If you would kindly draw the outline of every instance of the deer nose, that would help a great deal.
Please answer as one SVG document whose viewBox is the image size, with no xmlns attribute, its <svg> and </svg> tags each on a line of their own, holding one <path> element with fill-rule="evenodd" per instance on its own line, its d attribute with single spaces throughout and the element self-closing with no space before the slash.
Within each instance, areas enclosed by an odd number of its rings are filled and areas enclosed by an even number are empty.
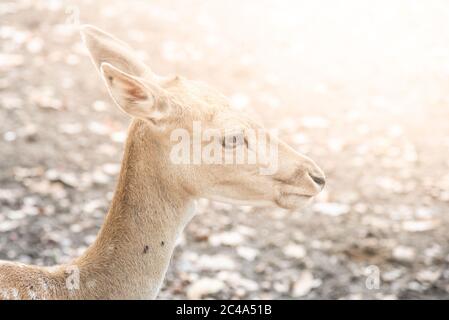
<svg viewBox="0 0 449 320">
<path fill-rule="evenodd" d="M 322 189 L 324 188 L 325 184 L 325 180 L 324 176 L 320 175 L 313 174 L 309 173 L 309 175 L 314 182 Z"/>
</svg>

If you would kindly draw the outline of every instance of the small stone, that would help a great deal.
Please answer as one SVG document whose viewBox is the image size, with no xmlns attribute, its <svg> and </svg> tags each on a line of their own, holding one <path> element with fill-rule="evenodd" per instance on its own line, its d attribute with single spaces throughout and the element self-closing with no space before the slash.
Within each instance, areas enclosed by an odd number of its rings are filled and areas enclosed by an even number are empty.
<svg viewBox="0 0 449 320">
<path fill-rule="evenodd" d="M 17 137 L 17 134 L 15 132 L 11 131 L 6 131 L 8 132 L 4 133 L 3 137 L 5 141 L 10 142 L 15 141 Z"/>
<path fill-rule="evenodd" d="M 0 54 L 0 70 L 5 70 L 5 71 L 12 68 L 20 66 L 24 64 L 24 58 L 22 55 L 10 54 Z"/>
<path fill-rule="evenodd" d="M 435 213 L 431 208 L 424 207 L 420 207 L 419 209 L 418 207 L 415 213 L 416 217 L 420 219 L 430 219 L 434 217 Z"/>
<path fill-rule="evenodd" d="M 293 244 L 289 244 L 284 248 L 283 252 L 286 256 L 291 257 L 297 259 L 303 259 L 306 255 L 306 249 L 301 245 L 295 244 L 291 243 Z"/>
<path fill-rule="evenodd" d="M 415 221 L 411 220 L 409 221 L 405 221 L 402 223 L 402 227 L 405 231 L 414 232 L 423 232 L 431 230 L 437 227 L 439 221 L 435 220 L 431 220 Z"/>
<path fill-rule="evenodd" d="M 110 176 L 109 176 L 102 171 L 98 170 L 95 170 L 92 174 L 92 181 L 97 184 L 102 185 L 107 185 L 111 180 Z"/>
<path fill-rule="evenodd" d="M 420 292 L 420 291 L 424 290 L 425 286 L 416 281 L 411 281 L 413 282 L 408 283 L 407 287 L 411 290 Z"/>
<path fill-rule="evenodd" d="M 433 244 L 433 245 L 425 249 L 424 252 L 425 259 L 427 264 L 431 264 L 437 259 L 441 259 L 444 257 L 442 256 L 443 252 L 441 246 L 437 244 Z"/>
<path fill-rule="evenodd" d="M 317 203 L 313 206 L 313 210 L 322 214 L 332 216 L 338 216 L 343 215 L 349 213 L 350 209 L 350 206 L 345 204 L 338 203 L 334 203 L 328 202 L 330 203 Z"/>
<path fill-rule="evenodd" d="M 287 282 L 276 282 L 273 284 L 273 288 L 276 292 L 281 293 L 287 293 L 289 290 L 289 283 Z"/>
<path fill-rule="evenodd" d="M 354 211 L 360 214 L 363 214 L 367 212 L 368 208 L 367 204 L 363 203 L 356 203 L 353 208 L 354 208 Z"/>
<path fill-rule="evenodd" d="M 223 290 L 225 286 L 225 284 L 223 281 L 211 278 L 203 278 L 196 281 L 191 284 L 187 289 L 187 298 L 190 299 L 197 300 L 209 295 L 215 294 Z"/>
<path fill-rule="evenodd" d="M 122 131 L 118 131 L 111 134 L 111 137 L 112 141 L 119 143 L 124 143 L 126 140 L 126 136 L 127 138 L 126 132 Z"/>
<path fill-rule="evenodd" d="M 403 246 L 399 246 L 395 248 L 394 247 L 392 254 L 393 258 L 397 261 L 402 262 L 410 262 L 414 261 L 416 256 L 415 249 L 410 247 Z"/>
<path fill-rule="evenodd" d="M 44 88 L 45 89 L 37 90 L 31 94 L 31 98 L 34 103 L 39 107 L 45 109 L 50 109 L 57 110 L 62 109 L 63 105 L 62 101 L 54 97 L 53 94 L 52 90 L 51 90 Z"/>
<path fill-rule="evenodd" d="M 403 272 L 401 269 L 391 269 L 393 270 L 386 271 L 381 273 L 382 280 L 386 281 L 387 282 L 392 282 L 398 279 L 402 276 Z"/>
<path fill-rule="evenodd" d="M 240 233 L 236 232 L 228 231 L 230 232 L 224 232 L 213 235 L 209 238 L 209 241 L 212 246 L 218 246 L 222 245 L 231 246 L 237 246 L 244 242 L 244 238 Z"/>
<path fill-rule="evenodd" d="M 242 246 L 237 248 L 237 254 L 241 257 L 248 261 L 254 261 L 257 256 L 259 253 L 260 252 L 256 249 Z"/>
<path fill-rule="evenodd" d="M 104 101 L 100 100 L 96 100 L 93 104 L 92 106 L 95 111 L 102 112 L 107 110 L 108 108 L 108 104 Z"/>
<path fill-rule="evenodd" d="M 222 270 L 232 270 L 236 269 L 236 264 L 234 260 L 227 256 L 222 254 L 219 254 L 215 255 L 202 255 L 198 258 L 196 263 L 201 270 L 209 270 L 213 271 Z"/>
<path fill-rule="evenodd" d="M 0 232 L 7 232 L 15 229 L 20 225 L 20 221 L 18 220 L 13 220 L 11 221 L 5 221 L 0 224 Z"/>
<path fill-rule="evenodd" d="M 321 285 L 321 281 L 318 279 L 314 279 L 313 275 L 310 271 L 306 270 L 301 273 L 299 278 L 294 284 L 292 290 L 292 296 L 297 298 L 305 296 L 310 293 L 313 289 Z"/>
<path fill-rule="evenodd" d="M 105 135 L 109 133 L 110 131 L 108 127 L 104 124 L 99 122 L 93 121 L 91 121 L 88 126 L 88 129 L 92 132 L 99 135 Z"/>
<path fill-rule="evenodd" d="M 440 277 L 442 273 L 441 270 L 433 270 L 427 269 L 425 270 L 419 271 L 416 276 L 416 279 L 422 283 L 433 283 L 437 281 Z"/>
<path fill-rule="evenodd" d="M 36 38 L 32 38 L 29 42 L 28 40 L 27 47 L 26 45 L 28 51 L 33 54 L 36 54 L 41 52 L 44 44 L 43 40 L 41 38 L 35 37 Z"/>
<path fill-rule="evenodd" d="M 250 279 L 244 278 L 238 273 L 237 272 L 221 271 L 217 276 L 218 279 L 223 281 L 227 283 L 230 287 L 235 288 L 242 288 L 246 290 L 247 291 L 256 291 L 260 288 L 259 287 L 258 283 Z"/>
<path fill-rule="evenodd" d="M 70 135 L 76 135 L 82 132 L 83 128 L 83 127 L 81 124 L 77 123 L 67 123 L 59 125 L 59 130 L 62 134 L 63 133 Z"/>
<path fill-rule="evenodd" d="M 115 176 L 120 172 L 120 168 L 121 168 L 120 164 L 116 163 L 107 163 L 102 166 L 102 168 L 103 172 L 110 176 Z"/>
<path fill-rule="evenodd" d="M 6 109 L 19 109 L 23 107 L 24 102 L 19 96 L 13 95 L 6 95 L 6 94 L 1 97 L 0 98 L 0 106 L 4 107 Z"/>
<path fill-rule="evenodd" d="M 259 286 L 257 282 L 249 279 L 244 278 L 240 278 L 238 282 L 238 286 L 243 288 L 248 291 L 254 291 L 252 292 L 259 290 Z"/>
<path fill-rule="evenodd" d="M 57 179 L 65 185 L 74 188 L 78 187 L 80 185 L 80 181 L 76 174 L 75 173 L 67 172 L 63 172 L 59 173 L 59 179 Z"/>
</svg>

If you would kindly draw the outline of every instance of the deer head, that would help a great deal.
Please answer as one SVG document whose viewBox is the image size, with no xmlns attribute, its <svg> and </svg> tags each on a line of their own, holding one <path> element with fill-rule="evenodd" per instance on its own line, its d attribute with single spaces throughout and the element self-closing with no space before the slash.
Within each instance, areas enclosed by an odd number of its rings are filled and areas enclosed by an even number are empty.
<svg viewBox="0 0 449 320">
<path fill-rule="evenodd" d="M 110 35 L 92 26 L 83 26 L 81 33 L 94 63 L 103 78 L 112 98 L 119 108 L 133 118 L 147 133 L 127 137 L 137 141 L 142 145 L 150 145 L 158 150 L 152 154 L 152 158 L 144 159 L 146 166 L 156 166 L 173 188 L 184 190 L 194 197 L 203 197 L 237 204 L 252 205 L 277 205 L 283 208 L 295 209 L 301 206 L 323 189 L 325 180 L 322 170 L 310 159 L 294 150 L 250 117 L 232 109 L 226 97 L 205 85 L 179 76 L 169 77 L 160 77 L 153 73 L 149 67 L 139 60 L 129 46 Z"/>
</svg>

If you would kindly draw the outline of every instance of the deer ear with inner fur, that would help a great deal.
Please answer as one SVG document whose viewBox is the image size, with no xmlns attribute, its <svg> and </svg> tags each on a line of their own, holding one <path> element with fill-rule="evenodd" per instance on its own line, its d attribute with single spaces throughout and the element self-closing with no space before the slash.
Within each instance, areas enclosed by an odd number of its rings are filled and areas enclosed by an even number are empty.
<svg viewBox="0 0 449 320">
<path fill-rule="evenodd" d="M 89 25 L 84 25 L 80 27 L 81 36 L 95 66 L 99 70 L 102 63 L 109 63 L 131 75 L 145 78 L 154 76 L 150 68 L 141 61 L 135 54 L 133 49 L 124 42 L 105 32 L 96 27 Z"/>
<path fill-rule="evenodd" d="M 121 110 L 134 117 L 146 120 L 156 124 L 162 119 L 168 116 L 169 111 L 172 109 L 169 101 L 167 92 L 159 85 L 160 77 L 154 74 L 149 67 L 144 64 L 134 53 L 133 49 L 123 42 L 117 39 L 113 36 L 91 25 L 83 25 L 80 30 L 83 41 L 87 48 L 95 67 L 99 70 L 113 99 Z"/>
<path fill-rule="evenodd" d="M 143 79 L 138 78 L 126 73 L 112 65 L 108 63 L 102 63 L 100 67 L 100 71 L 111 96 L 120 109 L 134 117 L 149 121 L 154 124 L 158 124 L 159 121 L 167 117 L 170 107 L 166 94 L 162 88 Z"/>
</svg>

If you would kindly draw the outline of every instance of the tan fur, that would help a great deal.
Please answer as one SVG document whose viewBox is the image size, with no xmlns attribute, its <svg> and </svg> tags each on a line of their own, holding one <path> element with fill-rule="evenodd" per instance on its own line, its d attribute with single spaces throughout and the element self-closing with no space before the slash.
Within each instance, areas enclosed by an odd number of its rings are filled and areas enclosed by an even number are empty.
<svg viewBox="0 0 449 320">
<path fill-rule="evenodd" d="M 156 297 L 167 269 L 178 236 L 194 214 L 194 200 L 200 197 L 245 204 L 273 204 L 289 209 L 299 208 L 322 189 L 322 185 L 313 182 L 324 178 L 322 171 L 308 158 L 300 154 L 279 140 L 279 170 L 273 175 L 260 175 L 257 170 L 262 164 L 219 165 L 215 164 L 187 165 L 174 164 L 168 159 L 173 142 L 169 140 L 171 130 L 178 128 L 192 130 L 192 121 L 200 121 L 206 128 L 262 128 L 259 124 L 231 109 L 225 97 L 202 84 L 179 77 L 161 78 L 152 73 L 150 69 L 134 57 L 131 49 L 122 42 L 92 26 L 83 26 L 82 31 L 83 39 L 114 100 L 120 108 L 134 118 L 129 130 L 119 180 L 109 212 L 94 244 L 80 257 L 69 264 L 53 267 L 29 266 L 11 262 L 0 262 L 0 299 L 143 299 Z M 270 139 L 277 139 L 267 133 Z"/>
</svg>

